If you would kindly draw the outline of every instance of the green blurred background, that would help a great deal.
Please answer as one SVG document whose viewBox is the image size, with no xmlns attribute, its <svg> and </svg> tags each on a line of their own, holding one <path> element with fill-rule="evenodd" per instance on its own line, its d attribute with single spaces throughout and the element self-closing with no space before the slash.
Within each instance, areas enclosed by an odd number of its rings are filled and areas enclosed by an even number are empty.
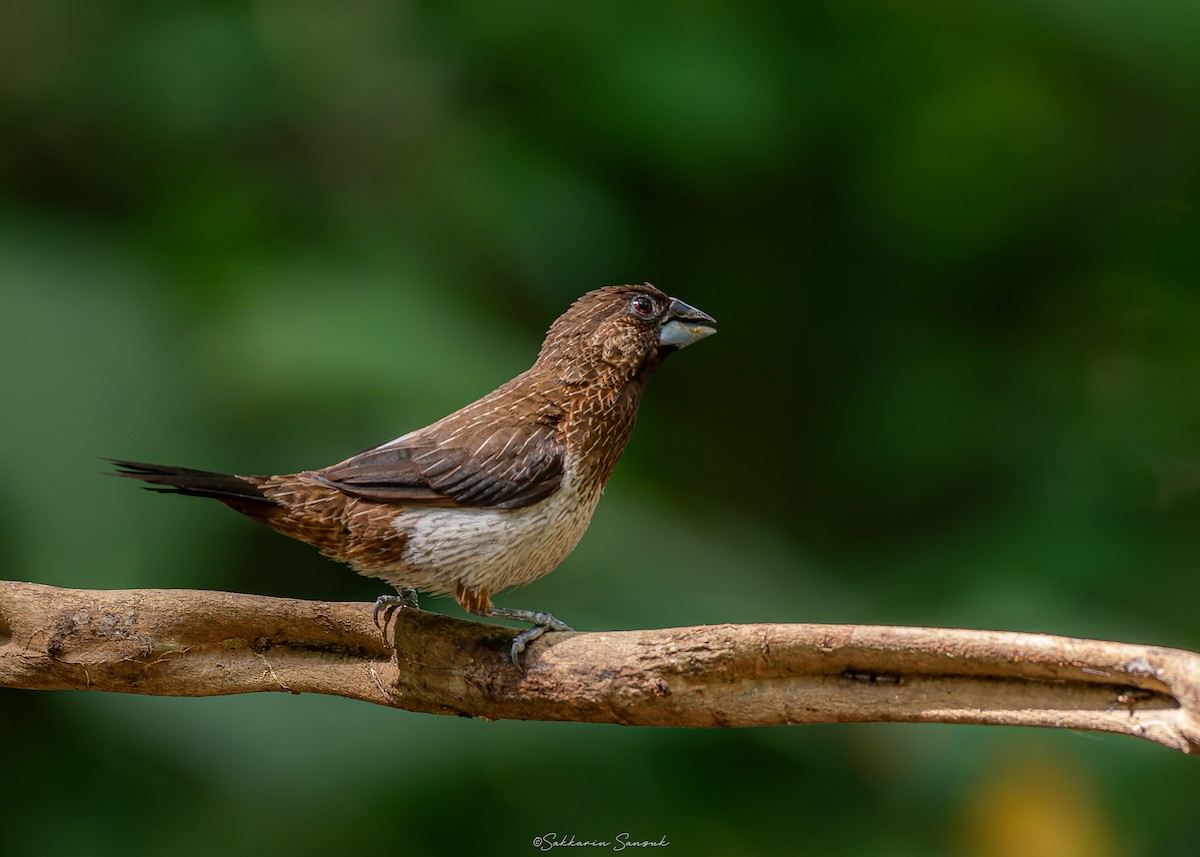
<svg viewBox="0 0 1200 857">
<path fill-rule="evenodd" d="M 921 624 L 1029 630 L 1200 648 L 1196 590 L 1200 543 L 1200 4 L 1106 0 L 911 2 L 418 3 L 383 0 L 136 3 L 0 1 L 0 373 L 4 397 L 0 537 L 7 577 L 73 587 L 189 587 L 368 602 L 381 588 L 213 504 L 156 496 L 98 476 L 100 454 L 251 473 L 324 465 L 444 415 L 527 367 L 549 322 L 584 290 L 646 279 L 718 317 L 721 334 L 671 360 L 651 385 L 637 430 L 584 542 L 557 573 L 498 603 L 552 611 L 583 629 L 771 621 Z M 3 691 L 0 854 L 534 853 L 533 836 L 668 838 L 667 854 L 1190 855 L 1200 852 L 1198 763 L 1128 738 L 997 728 L 877 725 L 693 731 L 440 719 L 331 698 L 260 695 L 202 700 Z"/>
</svg>

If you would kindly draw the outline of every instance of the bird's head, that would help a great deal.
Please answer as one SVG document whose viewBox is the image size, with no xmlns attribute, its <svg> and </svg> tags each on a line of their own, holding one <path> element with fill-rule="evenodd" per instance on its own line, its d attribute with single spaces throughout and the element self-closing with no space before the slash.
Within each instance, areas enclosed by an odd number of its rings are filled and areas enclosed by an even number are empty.
<svg viewBox="0 0 1200 857">
<path fill-rule="evenodd" d="M 647 284 L 612 286 L 587 292 L 551 325 L 538 358 L 538 365 L 547 369 L 553 367 L 559 377 L 568 382 L 593 382 L 622 384 L 647 375 L 669 354 L 715 332 L 713 317 Z"/>
</svg>

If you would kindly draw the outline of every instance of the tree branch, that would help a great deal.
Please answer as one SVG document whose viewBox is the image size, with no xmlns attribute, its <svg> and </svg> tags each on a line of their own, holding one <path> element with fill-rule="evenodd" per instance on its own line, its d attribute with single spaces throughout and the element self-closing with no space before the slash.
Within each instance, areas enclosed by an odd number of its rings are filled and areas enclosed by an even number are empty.
<svg viewBox="0 0 1200 857">
<path fill-rule="evenodd" d="M 397 617 L 398 653 L 391 652 L 371 620 L 371 604 L 314 602 L 205 591 L 165 590 L 89 591 L 0 581 L 0 686 L 33 689 L 86 689 L 175 696 L 203 696 L 264 691 L 327 693 L 420 712 L 497 718 L 699 727 L 878 721 L 967 723 L 1059 727 L 1134 735 L 1186 753 L 1200 753 L 1200 655 L 1183 650 L 1010 632 L 851 625 L 721 625 L 633 631 L 547 634 L 526 652 L 524 676 L 506 660 L 513 630 L 420 611 L 401 611 Z"/>
</svg>

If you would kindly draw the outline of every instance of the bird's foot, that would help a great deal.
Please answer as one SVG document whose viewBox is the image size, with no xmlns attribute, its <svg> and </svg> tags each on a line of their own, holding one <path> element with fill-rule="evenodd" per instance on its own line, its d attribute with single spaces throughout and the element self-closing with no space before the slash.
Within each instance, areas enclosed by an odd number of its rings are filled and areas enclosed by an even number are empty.
<svg viewBox="0 0 1200 857">
<path fill-rule="evenodd" d="M 574 629 L 548 612 L 533 611 L 496 607 L 492 607 L 486 615 L 493 618 L 502 618 L 531 623 L 534 626 L 516 635 L 511 643 L 510 657 L 513 664 L 523 673 L 524 669 L 521 663 L 520 656 L 530 642 L 538 638 L 548 631 L 573 631 Z"/>
<path fill-rule="evenodd" d="M 411 587 L 399 587 L 398 594 L 379 596 L 375 601 L 373 613 L 373 620 L 386 642 L 387 636 L 387 627 L 393 616 L 398 609 L 419 609 L 417 591 Z M 380 613 L 384 616 L 382 624 L 380 622 Z"/>
</svg>

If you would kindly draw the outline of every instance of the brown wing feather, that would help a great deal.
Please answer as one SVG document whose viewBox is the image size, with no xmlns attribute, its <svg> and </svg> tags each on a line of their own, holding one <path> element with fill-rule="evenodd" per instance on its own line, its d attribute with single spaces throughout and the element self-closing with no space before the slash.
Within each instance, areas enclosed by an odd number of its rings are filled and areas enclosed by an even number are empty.
<svg viewBox="0 0 1200 857">
<path fill-rule="evenodd" d="M 397 442 L 371 449 L 314 474 L 321 481 L 349 495 L 387 502 L 402 502 L 417 505 L 483 507 L 510 509 L 526 507 L 550 495 L 561 483 L 564 466 L 564 448 L 556 438 L 553 422 L 525 421 L 510 425 L 496 425 L 489 431 L 471 432 L 443 439 L 421 432 Z"/>
</svg>

